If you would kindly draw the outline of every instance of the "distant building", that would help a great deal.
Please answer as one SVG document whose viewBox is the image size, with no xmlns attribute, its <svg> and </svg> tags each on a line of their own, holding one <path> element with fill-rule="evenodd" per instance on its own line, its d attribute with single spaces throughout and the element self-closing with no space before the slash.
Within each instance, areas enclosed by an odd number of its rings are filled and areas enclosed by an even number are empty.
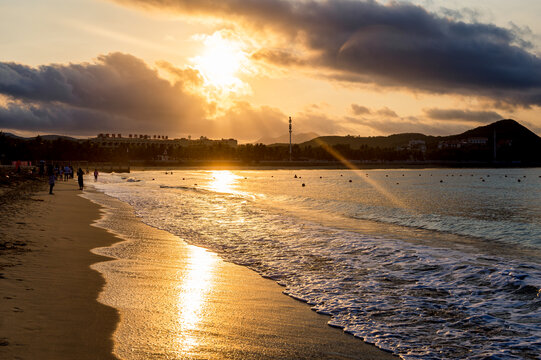
<svg viewBox="0 0 541 360">
<path fill-rule="evenodd" d="M 456 149 L 473 146 L 486 146 L 488 143 L 488 138 L 484 137 L 472 137 L 467 139 L 449 140 L 441 141 L 437 144 L 439 149 Z"/>
<path fill-rule="evenodd" d="M 473 137 L 467 139 L 468 144 L 477 145 L 486 145 L 488 142 L 488 138 L 484 137 Z"/>
</svg>

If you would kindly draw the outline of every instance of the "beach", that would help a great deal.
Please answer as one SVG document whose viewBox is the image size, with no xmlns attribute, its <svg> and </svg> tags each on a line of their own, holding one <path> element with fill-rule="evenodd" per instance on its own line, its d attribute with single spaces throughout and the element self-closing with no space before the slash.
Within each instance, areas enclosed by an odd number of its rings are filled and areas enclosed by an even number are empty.
<svg viewBox="0 0 541 360">
<path fill-rule="evenodd" d="M 44 190 L 6 206 L 2 212 L 1 238 L 5 241 L 11 241 L 15 246 L 2 250 L 1 257 L 0 337 L 3 345 L 0 349 L 0 359 L 113 359 L 111 335 L 118 321 L 118 314 L 116 310 L 97 302 L 96 299 L 104 284 L 104 280 L 100 274 L 90 269 L 91 264 L 108 259 L 89 252 L 94 247 L 109 245 L 118 240 L 104 230 L 89 226 L 91 222 L 99 218 L 99 207 L 78 196 L 77 184 L 73 181 L 66 183 L 59 182 L 55 187 L 55 195 L 50 195 Z"/>
<path fill-rule="evenodd" d="M 138 220 L 127 205 L 116 201 L 116 209 L 109 212 L 101 222 L 113 219 L 117 227 L 113 233 L 92 224 L 100 218 L 100 206 L 80 196 L 75 181 L 57 183 L 53 196 L 41 190 L 28 198 L 11 204 L 2 211 L 1 237 L 17 244 L 1 251 L 0 357 L 7 359 L 89 359 L 144 358 L 144 348 L 150 343 L 136 337 L 130 338 L 125 334 L 137 334 L 137 326 L 150 326 L 146 319 L 133 316 L 151 309 L 150 317 L 160 321 L 161 316 L 174 316 L 179 326 L 166 335 L 177 339 L 177 345 L 171 345 L 170 358 L 249 358 L 266 359 L 279 358 L 390 359 L 395 357 L 327 325 L 329 318 L 311 311 L 309 306 L 282 294 L 283 288 L 274 282 L 263 278 L 247 268 L 224 261 L 215 254 L 182 242 L 169 233 L 145 225 Z M 187 308 L 190 303 L 177 301 L 174 315 L 166 314 L 168 307 L 144 309 L 145 301 L 137 303 L 137 286 L 149 285 L 136 281 L 119 284 L 113 272 L 105 280 L 101 273 L 121 262 L 98 254 L 108 253 L 107 247 L 117 242 L 112 251 L 146 237 L 159 241 L 176 241 L 175 268 L 163 267 L 158 274 L 162 282 L 170 274 L 175 273 L 173 284 L 186 284 L 201 263 L 193 260 L 211 259 L 213 266 L 211 291 L 204 294 L 195 286 L 167 287 L 192 300 L 197 297 L 200 310 Z M 159 264 L 147 263 L 147 272 Z M 98 200 L 104 194 L 95 194 L 94 201 Z M 118 290 L 131 291 L 129 297 Z"/>
</svg>

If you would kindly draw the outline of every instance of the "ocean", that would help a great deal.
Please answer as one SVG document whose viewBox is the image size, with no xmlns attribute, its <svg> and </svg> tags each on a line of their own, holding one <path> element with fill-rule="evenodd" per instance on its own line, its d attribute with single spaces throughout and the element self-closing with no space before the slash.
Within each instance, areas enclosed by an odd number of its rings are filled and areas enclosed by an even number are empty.
<svg viewBox="0 0 541 360">
<path fill-rule="evenodd" d="M 98 182 L 91 184 L 99 191 L 130 205 L 142 222 L 175 235 L 188 243 L 209 249 L 228 261 L 248 267 L 284 286 L 284 293 L 308 304 L 317 312 L 329 315 L 329 324 L 406 359 L 540 359 L 541 346 L 541 169 L 518 169 L 333 170 L 173 170 L 133 172 L 129 174 L 101 174 Z M 157 251 L 155 259 L 150 253 L 145 262 L 164 261 L 164 254 Z M 131 271 L 129 261 L 121 271 Z M 170 251 L 166 258 L 174 258 Z"/>
</svg>

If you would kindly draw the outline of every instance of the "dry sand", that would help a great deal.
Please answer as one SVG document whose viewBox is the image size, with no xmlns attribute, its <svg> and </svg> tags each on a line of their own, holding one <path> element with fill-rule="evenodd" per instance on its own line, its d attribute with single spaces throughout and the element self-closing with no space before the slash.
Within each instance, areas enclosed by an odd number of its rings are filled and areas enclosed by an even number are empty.
<svg viewBox="0 0 541 360">
<path fill-rule="evenodd" d="M 19 246 L 2 250 L 0 254 L 0 359 L 112 359 L 113 346 L 118 354 L 125 355 L 121 348 L 129 348 L 130 344 L 113 344 L 113 339 L 129 342 L 122 334 L 123 323 L 130 319 L 96 300 L 104 285 L 102 275 L 89 268 L 91 264 L 109 259 L 91 253 L 90 249 L 111 244 L 121 240 L 107 231 L 89 225 L 99 217 L 99 206 L 79 196 L 76 181 L 56 184 L 54 196 L 39 192 L 30 199 L 13 204 L 2 210 L 0 236 L 8 241 L 20 241 Z M 203 321 L 204 326 L 197 333 L 201 347 L 183 358 L 292 359 L 397 359 L 395 357 L 327 325 L 328 317 L 314 313 L 309 307 L 282 294 L 283 289 L 274 282 L 262 278 L 247 268 L 228 263 L 218 259 L 219 267 L 215 281 L 217 287 L 206 300 L 213 310 Z M 172 235 L 145 225 L 138 221 L 124 203 L 123 219 L 125 226 L 141 236 L 168 237 Z M 181 243 L 178 254 L 181 260 L 189 261 L 190 245 Z M 107 298 L 108 290 L 107 285 L 101 298 Z M 119 331 L 112 336 L 120 319 Z"/>
<path fill-rule="evenodd" d="M 54 196 L 44 191 L 39 192 L 29 199 L 23 199 L 2 209 L 0 236 L 5 241 L 18 242 L 19 246 L 1 251 L 0 260 L 2 276 L 0 298 L 0 336 L 2 343 L 0 347 L 0 359 L 111 359 L 112 340 L 111 335 L 115 328 L 118 318 L 116 310 L 98 303 L 96 299 L 104 283 L 102 276 L 89 268 L 90 264 L 107 259 L 89 252 L 91 248 L 108 245 L 118 240 L 104 230 L 88 225 L 99 217 L 99 207 L 78 196 L 76 181 L 56 184 Z"/>
</svg>

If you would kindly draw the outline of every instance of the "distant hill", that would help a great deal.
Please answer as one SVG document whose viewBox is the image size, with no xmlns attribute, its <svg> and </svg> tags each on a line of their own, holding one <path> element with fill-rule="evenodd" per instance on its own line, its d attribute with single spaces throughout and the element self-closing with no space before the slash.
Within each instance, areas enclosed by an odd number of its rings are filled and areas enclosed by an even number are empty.
<svg viewBox="0 0 541 360">
<path fill-rule="evenodd" d="M 317 147 L 323 142 L 330 146 L 337 145 L 348 145 L 353 149 L 358 149 L 363 146 L 385 148 L 393 148 L 407 145 L 412 140 L 424 140 L 428 142 L 437 139 L 437 137 L 424 135 L 419 133 L 405 133 L 401 134 L 398 134 L 387 136 L 363 137 L 357 136 L 322 136 L 300 144 L 300 146 L 304 147 L 308 146 Z"/>
<path fill-rule="evenodd" d="M 281 136 L 272 138 L 270 137 L 264 137 L 259 140 L 255 143 L 268 145 L 273 144 L 284 144 L 289 143 L 289 133 Z M 319 135 L 313 132 L 307 132 L 309 133 L 292 134 L 292 143 L 298 144 L 306 142 L 310 140 L 318 137 Z"/>
<path fill-rule="evenodd" d="M 67 140 L 72 141 L 78 141 L 78 139 L 72 137 L 60 135 L 42 135 L 44 136 L 39 136 L 44 140 L 53 141 L 59 139 Z M 35 137 L 31 138 L 29 139 L 35 139 Z"/>
<path fill-rule="evenodd" d="M 60 138 L 61 139 L 73 141 L 77 141 L 78 139 L 72 137 L 61 135 L 40 135 L 40 136 L 43 140 L 52 141 L 56 140 Z M 18 136 L 14 134 L 6 132 L 0 132 L 1 133 L 7 137 L 24 140 L 32 140 L 36 138 L 37 137 L 27 137 L 29 138 Z"/>
<path fill-rule="evenodd" d="M 446 136 L 430 136 L 418 133 L 410 133 L 396 134 L 388 136 L 362 137 L 358 136 L 322 136 L 300 144 L 303 147 L 309 146 L 316 147 L 322 142 L 331 146 L 336 145 L 348 145 L 353 149 L 358 149 L 363 146 L 385 148 L 393 148 L 407 146 L 410 140 L 424 140 L 429 145 L 443 141 L 451 141 L 464 140 L 481 137 L 486 138 L 490 141 L 493 141 L 495 131 L 497 141 L 507 140 L 524 143 L 534 146 L 541 146 L 541 138 L 525 127 L 514 120 L 510 119 L 504 119 L 488 125 L 475 128 L 467 131 L 461 134 Z"/>
<path fill-rule="evenodd" d="M 7 137 L 17 139 L 26 139 L 23 137 L 21 137 L 11 133 L 5 132 L 1 132 L 0 130 L 0 134 L 2 134 Z"/>
<path fill-rule="evenodd" d="M 539 144 L 541 142 L 541 138 L 537 135 L 516 121 L 511 119 L 504 119 L 488 125 L 475 128 L 458 135 L 454 135 L 445 137 L 447 139 L 453 140 L 454 139 L 461 139 L 477 137 L 484 137 L 492 139 L 495 133 L 497 141 L 506 140 L 519 140 L 523 143 Z"/>
<path fill-rule="evenodd" d="M 342 145 L 356 151 L 363 148 L 398 150 L 403 149 L 420 150 L 419 143 L 409 143 L 413 140 L 424 140 L 424 150 L 427 158 L 438 160 L 457 160 L 461 161 L 476 160 L 490 161 L 494 159 L 494 151 L 496 150 L 496 161 L 524 161 L 537 162 L 541 161 L 541 138 L 525 127 L 512 119 L 504 119 L 488 125 L 475 128 L 460 134 L 448 136 L 429 136 L 417 133 L 408 133 L 385 136 L 368 137 L 352 136 L 322 136 L 300 144 L 301 148 L 317 148 L 324 144 L 331 146 Z"/>
</svg>

